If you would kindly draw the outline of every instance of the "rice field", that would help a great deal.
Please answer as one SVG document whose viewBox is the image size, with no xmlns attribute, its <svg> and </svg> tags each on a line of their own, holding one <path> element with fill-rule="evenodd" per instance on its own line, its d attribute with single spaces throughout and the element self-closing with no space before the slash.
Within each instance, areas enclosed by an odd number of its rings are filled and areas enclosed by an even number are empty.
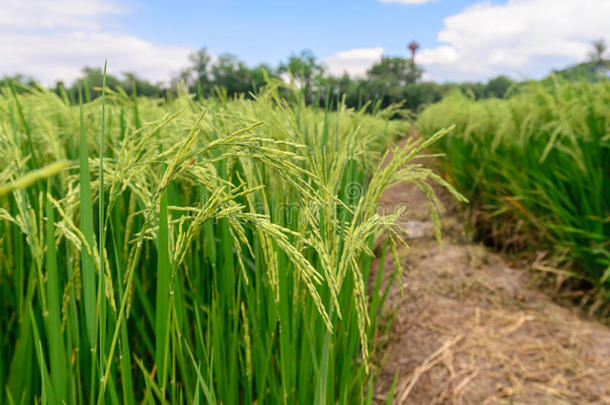
<svg viewBox="0 0 610 405">
<path fill-rule="evenodd" d="M 460 93 L 455 93 L 425 110 L 419 117 L 418 124 L 423 134 L 431 135 L 440 128 L 455 124 L 455 130 L 436 144 L 436 148 L 448 156 L 443 161 L 443 168 L 450 182 L 472 202 L 470 210 L 475 230 L 481 240 L 504 250 L 533 252 L 543 250 L 547 252 L 542 264 L 535 265 L 536 269 L 583 281 L 577 288 L 592 288 L 584 296 L 585 302 L 592 303 L 592 311 L 610 301 L 610 108 L 610 80 L 594 83 L 578 82 L 570 83 L 551 80 L 528 85 L 504 100 L 494 99 L 476 101 Z"/>
<path fill-rule="evenodd" d="M 374 377 L 383 354 L 379 342 L 390 322 L 379 317 L 389 287 L 380 288 L 383 274 L 399 275 L 401 267 L 371 269 L 374 240 L 384 239 L 380 255 L 395 254 L 403 239 L 395 225 L 400 212 L 380 216 L 376 204 L 383 190 L 400 181 L 409 181 L 426 191 L 434 209 L 440 208 L 429 181 L 452 187 L 413 159 L 425 156 L 423 150 L 443 136 L 445 131 L 395 150 L 388 166 L 380 166 L 390 143 L 408 131 L 408 122 L 389 118 L 401 113 L 396 107 L 367 113 L 340 105 L 336 111 L 306 106 L 301 92 L 274 81 L 251 99 L 219 96 L 201 101 L 183 91 L 169 100 L 132 97 L 106 89 L 103 96 L 91 101 L 85 88 L 76 103 L 38 87 L 18 92 L 7 84 L 0 94 L 0 365 L 0 404 L 132 404 L 139 403 L 282 404 L 371 403 Z"/>
</svg>

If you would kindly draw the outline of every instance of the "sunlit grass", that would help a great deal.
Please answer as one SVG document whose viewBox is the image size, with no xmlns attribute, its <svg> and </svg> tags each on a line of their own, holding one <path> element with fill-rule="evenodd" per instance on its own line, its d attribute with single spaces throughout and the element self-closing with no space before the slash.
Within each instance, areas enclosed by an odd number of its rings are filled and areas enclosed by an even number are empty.
<svg viewBox="0 0 610 405">
<path fill-rule="evenodd" d="M 507 99 L 474 101 L 457 93 L 428 108 L 418 120 L 422 133 L 430 135 L 449 124 L 457 124 L 455 131 L 436 145 L 447 155 L 443 165 L 452 183 L 472 200 L 475 213 L 485 212 L 485 220 L 478 223 L 480 236 L 500 247 L 522 249 L 550 249 L 560 269 L 547 269 L 586 280 L 607 303 L 610 297 L 610 80 L 596 84 L 576 83 L 533 84 Z"/>
</svg>

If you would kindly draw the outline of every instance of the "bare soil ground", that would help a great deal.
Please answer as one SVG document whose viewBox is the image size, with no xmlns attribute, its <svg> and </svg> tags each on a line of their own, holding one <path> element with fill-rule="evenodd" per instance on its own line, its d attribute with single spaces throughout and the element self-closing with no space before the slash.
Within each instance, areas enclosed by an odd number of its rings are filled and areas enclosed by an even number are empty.
<svg viewBox="0 0 610 405">
<path fill-rule="evenodd" d="M 470 242 L 464 237 L 459 214 L 450 198 L 441 194 L 446 206 L 455 207 L 443 215 L 443 247 L 434 239 L 425 196 L 410 184 L 400 184 L 383 194 L 380 209 L 386 210 L 406 204 L 409 208 L 404 219 L 404 227 L 410 234 L 409 249 L 403 248 L 400 255 L 405 271 L 401 281 L 403 293 L 397 281 L 391 289 L 386 304 L 386 317 L 396 316 L 384 345 L 387 353 L 373 396 L 379 402 L 386 400 L 396 373 L 398 377 L 393 403 L 406 404 L 610 404 L 610 328 L 595 321 L 584 319 L 575 308 L 563 307 L 554 302 L 551 296 L 536 287 L 531 270 L 522 262 L 518 263 Z M 388 254 L 384 268 L 393 269 L 393 260 Z"/>
</svg>

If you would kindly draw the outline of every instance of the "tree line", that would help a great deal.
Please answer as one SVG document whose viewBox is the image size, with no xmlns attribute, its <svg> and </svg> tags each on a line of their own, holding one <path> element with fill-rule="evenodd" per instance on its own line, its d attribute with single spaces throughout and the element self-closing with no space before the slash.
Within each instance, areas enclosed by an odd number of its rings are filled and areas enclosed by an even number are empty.
<svg viewBox="0 0 610 405">
<path fill-rule="evenodd" d="M 346 74 L 334 76 L 327 73 L 324 66 L 310 50 L 292 55 L 276 67 L 264 64 L 251 67 L 230 53 L 214 57 L 204 48 L 189 55 L 189 64 L 166 84 L 154 83 L 141 78 L 135 72 L 124 72 L 121 77 L 109 74 L 106 78 L 107 87 L 114 89 L 121 88 L 128 93 L 151 97 L 166 97 L 175 92 L 178 85 L 183 85 L 200 98 L 208 97 L 220 91 L 230 97 L 240 94 L 248 96 L 266 84 L 271 77 L 293 82 L 300 87 L 307 102 L 333 107 L 342 98 L 348 107 L 361 107 L 366 105 L 384 107 L 394 103 L 402 103 L 405 108 L 417 112 L 425 106 L 438 101 L 446 94 L 457 89 L 476 99 L 495 97 L 503 98 L 511 88 L 516 88 L 519 84 L 506 76 L 499 76 L 485 82 L 439 83 L 422 80 L 423 69 L 410 58 L 384 56 L 367 71 L 364 77 L 354 78 Z M 99 95 L 103 74 L 100 68 L 84 67 L 82 76 L 70 86 L 58 81 L 53 89 L 59 94 L 63 94 L 77 103 L 79 90 L 84 90 L 87 99 L 93 99 Z M 555 73 L 568 79 L 575 76 L 587 78 L 600 76 L 600 66 L 608 67 L 603 57 L 606 45 L 596 42 L 590 61 Z M 34 85 L 34 79 L 21 75 L 8 78 L 16 84 Z"/>
</svg>

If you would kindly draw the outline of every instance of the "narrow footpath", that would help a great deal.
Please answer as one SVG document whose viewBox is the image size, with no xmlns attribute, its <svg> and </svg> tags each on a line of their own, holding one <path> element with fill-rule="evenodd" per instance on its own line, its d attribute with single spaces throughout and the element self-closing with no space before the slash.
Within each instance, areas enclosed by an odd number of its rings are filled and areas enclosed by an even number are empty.
<svg viewBox="0 0 610 405">
<path fill-rule="evenodd" d="M 443 229 L 443 247 L 434 239 L 426 197 L 411 184 L 400 184 L 386 191 L 380 203 L 380 208 L 387 212 L 394 207 L 408 206 L 401 224 L 409 234 L 409 249 L 403 248 L 399 251 L 404 269 L 403 278 L 391 288 L 385 308 L 384 318 L 396 317 L 382 345 L 387 354 L 374 393 L 375 402 L 385 401 L 397 371 L 398 375 L 393 404 L 610 404 L 610 328 L 598 322 L 585 319 L 577 309 L 558 305 L 549 293 L 538 288 L 535 273 L 530 264 L 516 261 L 468 241 L 460 221 L 463 217 L 449 195 L 439 194 L 448 210 L 442 217 Z M 393 260 L 388 254 L 385 269 L 393 269 Z"/>
</svg>

